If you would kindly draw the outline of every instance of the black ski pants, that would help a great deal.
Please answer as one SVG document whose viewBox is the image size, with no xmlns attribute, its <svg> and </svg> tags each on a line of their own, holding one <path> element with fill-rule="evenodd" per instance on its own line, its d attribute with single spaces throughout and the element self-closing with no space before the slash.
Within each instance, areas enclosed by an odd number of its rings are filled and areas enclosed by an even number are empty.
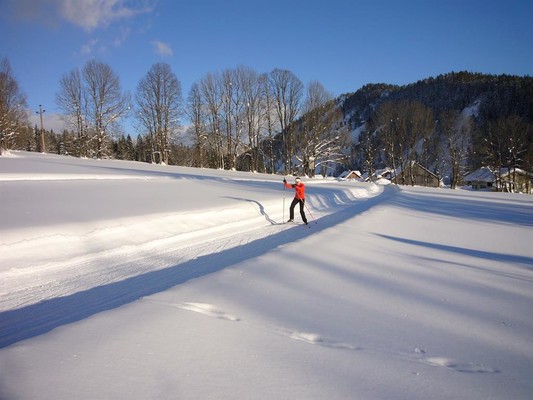
<svg viewBox="0 0 533 400">
<path fill-rule="evenodd" d="M 304 223 L 307 223 L 307 219 L 304 210 L 305 199 L 300 199 L 294 198 L 290 206 L 290 211 L 289 216 L 290 220 L 294 220 L 294 209 L 297 203 L 298 204 L 300 205 L 300 214 L 302 219 Z"/>
</svg>

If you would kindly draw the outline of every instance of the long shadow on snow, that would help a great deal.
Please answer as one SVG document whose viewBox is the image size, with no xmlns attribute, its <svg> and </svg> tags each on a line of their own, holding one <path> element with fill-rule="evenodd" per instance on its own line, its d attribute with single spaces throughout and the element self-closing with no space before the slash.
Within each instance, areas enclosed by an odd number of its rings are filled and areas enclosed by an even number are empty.
<svg viewBox="0 0 533 400">
<path fill-rule="evenodd" d="M 14 310 L 0 313 L 0 348 L 46 333 L 60 326 L 81 320 L 100 312 L 116 308 L 147 296 L 166 290 L 190 280 L 216 272 L 245 260 L 259 256 L 281 245 L 302 239 L 310 234 L 318 232 L 338 224 L 355 215 L 364 212 L 397 192 L 394 187 L 385 187 L 382 194 L 364 201 L 343 208 L 339 211 L 319 219 L 308 229 L 304 226 L 296 226 L 247 244 L 220 252 L 199 257 L 190 261 L 164 269 L 147 273 L 118 282 L 100 286 L 64 297 L 55 298 Z"/>
<path fill-rule="evenodd" d="M 381 234 L 375 234 L 378 236 L 387 239 L 399 242 L 422 247 L 453 253 L 461 254 L 472 257 L 477 258 L 513 264 L 520 264 L 529 270 L 533 270 L 533 259 L 532 257 L 498 253 L 465 248 L 441 244 L 421 241 L 397 237 Z"/>
<path fill-rule="evenodd" d="M 533 203 L 530 202 L 528 197 L 524 197 L 524 201 L 518 204 L 514 198 L 507 199 L 504 195 L 501 199 L 495 198 L 488 198 L 463 195 L 459 192 L 451 191 L 443 191 L 436 193 L 432 193 L 410 192 L 404 189 L 402 196 L 398 196 L 394 201 L 395 205 L 424 212 L 436 214 L 451 217 L 509 224 L 514 224 L 524 226 L 533 226 Z"/>
</svg>

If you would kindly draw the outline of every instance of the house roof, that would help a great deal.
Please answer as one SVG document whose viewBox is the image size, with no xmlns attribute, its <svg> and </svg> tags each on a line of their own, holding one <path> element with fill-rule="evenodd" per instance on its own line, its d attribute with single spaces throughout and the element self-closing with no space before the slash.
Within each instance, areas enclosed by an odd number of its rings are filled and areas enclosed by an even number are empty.
<svg viewBox="0 0 533 400">
<path fill-rule="evenodd" d="M 494 182 L 495 178 L 494 174 L 489 168 L 485 167 L 482 167 L 477 170 L 465 176 L 464 179 L 467 182 L 477 181 L 480 182 Z"/>
<path fill-rule="evenodd" d="M 434 173 L 430 171 L 419 163 L 413 160 L 408 163 L 409 164 L 411 168 L 415 167 L 420 169 L 430 176 L 434 177 L 435 179 L 439 179 L 437 175 Z M 395 170 L 391 170 L 391 179 L 395 179 L 402 174 L 403 170 L 401 166 Z"/>
<path fill-rule="evenodd" d="M 347 170 L 340 174 L 338 178 L 340 179 L 344 179 L 355 176 L 358 178 L 361 178 L 362 174 L 358 171 Z"/>
<path fill-rule="evenodd" d="M 502 177 L 515 173 L 518 175 L 528 176 L 532 176 L 532 174 L 524 170 L 517 168 L 501 168 L 500 173 Z"/>
</svg>

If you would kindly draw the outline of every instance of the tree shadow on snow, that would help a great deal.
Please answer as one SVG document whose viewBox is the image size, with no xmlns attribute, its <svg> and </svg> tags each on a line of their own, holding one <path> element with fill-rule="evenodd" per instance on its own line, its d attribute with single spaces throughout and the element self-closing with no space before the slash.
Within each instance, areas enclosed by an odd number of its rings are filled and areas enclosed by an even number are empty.
<svg viewBox="0 0 533 400">
<path fill-rule="evenodd" d="M 533 270 L 533 257 L 508 254 L 498 253 L 472 249 L 435 243 L 421 241 L 403 238 L 380 234 L 375 234 L 386 239 L 408 244 L 448 252 L 461 254 L 472 257 L 489 260 L 510 264 L 519 264 L 529 270 Z"/>
<path fill-rule="evenodd" d="M 523 226 L 533 226 L 533 203 L 530 202 L 528 197 L 524 197 L 524 201 L 519 203 L 510 198 L 504 196 L 500 199 L 496 198 L 488 198 L 463 195 L 459 192 L 442 190 L 436 196 L 430 192 L 426 193 L 420 192 L 414 193 L 404 190 L 401 196 L 397 196 L 393 201 L 394 205 L 429 213 L 457 218 L 468 219 L 497 223 L 512 224 Z"/>
</svg>

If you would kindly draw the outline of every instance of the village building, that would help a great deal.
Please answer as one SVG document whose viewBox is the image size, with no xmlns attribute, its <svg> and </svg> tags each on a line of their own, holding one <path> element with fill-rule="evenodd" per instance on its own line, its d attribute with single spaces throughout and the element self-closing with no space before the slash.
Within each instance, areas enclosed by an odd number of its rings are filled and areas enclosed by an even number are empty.
<svg viewBox="0 0 533 400">
<path fill-rule="evenodd" d="M 362 175 L 359 171 L 355 171 L 350 170 L 346 171 L 345 171 L 339 175 L 338 179 L 341 180 L 351 180 L 349 181 L 358 180 L 362 180 Z"/>
<path fill-rule="evenodd" d="M 477 170 L 465 176 L 463 179 L 467 186 L 471 186 L 475 190 L 491 190 L 495 189 L 496 176 L 490 168 L 486 167 L 482 167 Z"/>
<path fill-rule="evenodd" d="M 430 171 L 419 163 L 415 161 L 408 162 L 405 167 L 397 170 L 390 177 L 391 182 L 398 184 L 411 185 L 430 187 L 440 187 L 441 182 L 438 176 Z"/>
<path fill-rule="evenodd" d="M 533 174 L 518 168 L 502 168 L 500 172 L 500 180 L 499 185 L 502 191 L 520 193 L 532 194 Z"/>
<path fill-rule="evenodd" d="M 497 190 L 509 192 L 532 193 L 533 181 L 532 183 L 533 174 L 518 168 L 501 168 L 500 171 L 496 172 L 487 167 L 482 167 L 465 176 L 464 179 L 466 185 L 471 186 L 475 190 Z"/>
</svg>

